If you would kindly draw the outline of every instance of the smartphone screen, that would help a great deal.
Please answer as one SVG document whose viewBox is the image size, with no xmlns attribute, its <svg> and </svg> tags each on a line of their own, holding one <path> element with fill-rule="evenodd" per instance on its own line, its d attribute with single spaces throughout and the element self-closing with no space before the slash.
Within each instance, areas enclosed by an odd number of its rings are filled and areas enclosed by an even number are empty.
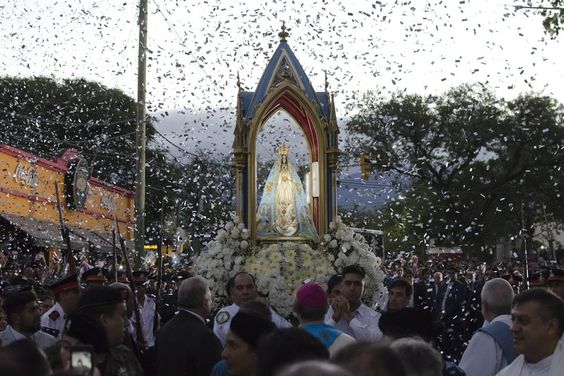
<svg viewBox="0 0 564 376">
<path fill-rule="evenodd" d="M 71 369 L 78 372 L 81 375 L 85 375 L 89 376 L 92 375 L 93 367 L 94 367 L 93 360 L 93 352 L 91 346 L 73 346 L 71 349 Z"/>
</svg>

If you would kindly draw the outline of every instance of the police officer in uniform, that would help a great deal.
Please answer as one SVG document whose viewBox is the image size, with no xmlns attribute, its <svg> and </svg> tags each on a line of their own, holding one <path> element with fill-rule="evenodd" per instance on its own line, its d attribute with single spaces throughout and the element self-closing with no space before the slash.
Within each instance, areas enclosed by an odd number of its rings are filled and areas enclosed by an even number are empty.
<svg viewBox="0 0 564 376">
<path fill-rule="evenodd" d="M 143 376 L 144 374 L 138 359 L 129 348 L 122 344 L 124 330 L 125 303 L 120 290 L 105 286 L 95 286 L 85 290 L 78 302 L 77 308 L 65 323 L 63 340 L 44 350 L 53 370 L 63 369 L 63 359 L 65 352 L 68 353 L 68 349 L 61 349 L 62 346 L 68 347 L 69 337 L 75 338 L 73 342 L 92 345 L 95 355 L 106 354 L 96 365 L 102 376 Z"/>
<path fill-rule="evenodd" d="M 156 356 L 154 347 L 155 345 L 155 329 L 158 329 L 159 321 L 157 317 L 157 328 L 155 328 L 155 316 L 156 300 L 154 296 L 146 293 L 146 287 L 149 281 L 148 276 L 148 272 L 144 271 L 135 271 L 132 274 L 135 287 L 141 323 L 142 332 L 146 347 L 144 348 L 137 342 L 137 346 L 141 351 L 141 362 L 146 376 L 156 375 Z M 129 330 L 134 340 L 137 340 L 138 336 L 136 334 L 137 327 L 136 322 L 136 316 L 132 315 L 129 320 L 130 321 Z"/>
<path fill-rule="evenodd" d="M 72 274 L 50 285 L 49 288 L 55 296 L 56 304 L 41 316 L 41 330 L 59 339 L 62 339 L 63 330 L 66 316 L 75 310 L 79 299 L 79 286 L 77 274 Z"/>
<path fill-rule="evenodd" d="M 148 273 L 145 271 L 136 271 L 132 273 L 135 286 L 141 321 L 141 326 L 143 329 L 143 334 L 147 347 L 152 348 L 154 345 L 155 340 L 154 333 L 154 327 L 155 307 L 156 305 L 154 296 L 147 295 L 145 285 L 148 281 Z M 135 314 L 130 319 L 131 324 L 129 328 L 136 328 Z M 137 338 L 134 334 L 133 338 Z"/>
<path fill-rule="evenodd" d="M 95 267 L 85 271 L 82 275 L 82 280 L 86 287 L 86 288 L 94 286 L 102 286 L 108 284 L 108 277 L 107 279 L 108 272 L 107 270 L 99 267 Z"/>
<path fill-rule="evenodd" d="M 254 277 L 250 274 L 245 272 L 240 272 L 230 279 L 226 287 L 227 292 L 233 304 L 220 309 L 215 317 L 213 330 L 223 346 L 225 346 L 227 336 L 233 316 L 239 311 L 239 306 L 243 303 L 260 299 L 258 293 Z M 271 308 L 272 318 L 273 323 L 279 328 L 285 328 L 293 326 L 290 323 L 279 315 Z"/>
</svg>

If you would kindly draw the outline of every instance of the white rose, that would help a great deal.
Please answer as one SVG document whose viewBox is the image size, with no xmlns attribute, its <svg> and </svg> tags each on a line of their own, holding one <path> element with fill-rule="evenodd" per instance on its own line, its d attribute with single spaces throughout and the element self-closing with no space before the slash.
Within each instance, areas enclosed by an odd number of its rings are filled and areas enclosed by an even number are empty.
<svg viewBox="0 0 564 376">
<path fill-rule="evenodd" d="M 343 238 L 344 234 L 344 232 L 340 229 L 336 231 L 335 238 L 339 240 Z"/>
<path fill-rule="evenodd" d="M 238 224 L 240 223 L 240 219 L 239 216 L 235 215 L 233 218 L 233 220 L 234 224 Z"/>
<path fill-rule="evenodd" d="M 240 232 L 237 228 L 233 228 L 231 232 L 231 236 L 233 239 L 237 239 L 239 237 L 240 233 Z"/>
<path fill-rule="evenodd" d="M 249 232 L 247 231 L 242 231 L 241 234 L 241 238 L 245 240 L 249 238 Z"/>
<path fill-rule="evenodd" d="M 342 222 L 342 221 L 340 216 L 336 216 L 335 218 L 335 222 L 338 224 L 341 224 Z"/>
<path fill-rule="evenodd" d="M 338 225 L 334 222 L 332 222 L 329 224 L 329 228 L 332 230 L 334 230 L 337 226 Z"/>
<path fill-rule="evenodd" d="M 248 243 L 246 240 L 242 240 L 240 243 L 240 245 L 239 245 L 241 249 L 247 249 L 249 244 Z"/>
<path fill-rule="evenodd" d="M 227 232 L 223 229 L 221 229 L 218 231 L 217 238 L 219 240 L 223 240 L 227 236 Z"/>
<path fill-rule="evenodd" d="M 244 229 L 244 225 L 243 223 L 239 223 L 237 226 L 237 229 L 241 231 Z"/>
<path fill-rule="evenodd" d="M 325 234 L 323 238 L 325 242 L 330 242 L 331 240 L 331 236 L 329 234 Z"/>
<path fill-rule="evenodd" d="M 334 239 L 330 241 L 329 246 L 331 248 L 336 248 L 338 245 L 337 240 Z"/>
<path fill-rule="evenodd" d="M 344 242 L 341 247 L 342 247 L 342 248 L 345 252 L 350 250 L 351 246 L 350 243 L 346 242 Z"/>
<path fill-rule="evenodd" d="M 234 228 L 234 226 L 233 222 L 230 221 L 226 223 L 225 228 L 226 230 L 230 230 Z"/>
</svg>

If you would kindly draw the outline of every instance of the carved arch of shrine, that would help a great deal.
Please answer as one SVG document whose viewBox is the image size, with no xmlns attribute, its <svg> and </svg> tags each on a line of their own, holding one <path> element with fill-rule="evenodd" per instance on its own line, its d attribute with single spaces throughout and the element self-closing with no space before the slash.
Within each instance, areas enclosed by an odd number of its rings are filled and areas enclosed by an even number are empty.
<svg viewBox="0 0 564 376">
<path fill-rule="evenodd" d="M 257 138 L 262 128 L 273 115 L 280 111 L 286 112 L 296 123 L 304 135 L 309 153 L 309 167 L 312 177 L 309 181 L 310 209 L 318 234 L 322 237 L 327 231 L 329 222 L 336 216 L 336 172 L 338 152 L 338 130 L 333 99 L 327 92 L 315 92 L 303 69 L 286 42 L 286 34 L 283 26 L 280 44 L 264 72 L 256 90 L 252 92 L 244 92 L 239 85 L 237 112 L 237 122 L 234 134 L 235 138 L 233 146 L 233 163 L 236 178 L 237 204 L 237 213 L 250 231 L 252 240 L 295 240 L 290 238 L 270 239 L 256 238 L 257 182 L 256 160 L 257 156 Z"/>
</svg>

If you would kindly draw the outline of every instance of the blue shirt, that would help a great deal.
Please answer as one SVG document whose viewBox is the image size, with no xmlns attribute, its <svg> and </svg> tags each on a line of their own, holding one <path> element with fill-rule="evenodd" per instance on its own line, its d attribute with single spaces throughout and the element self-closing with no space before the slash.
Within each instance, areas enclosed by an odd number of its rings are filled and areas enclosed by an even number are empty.
<svg viewBox="0 0 564 376">
<path fill-rule="evenodd" d="M 222 361 L 217 362 L 214 366 L 210 375 L 211 376 L 229 376 L 227 363 L 226 363 L 225 359 L 220 360 Z"/>
</svg>

